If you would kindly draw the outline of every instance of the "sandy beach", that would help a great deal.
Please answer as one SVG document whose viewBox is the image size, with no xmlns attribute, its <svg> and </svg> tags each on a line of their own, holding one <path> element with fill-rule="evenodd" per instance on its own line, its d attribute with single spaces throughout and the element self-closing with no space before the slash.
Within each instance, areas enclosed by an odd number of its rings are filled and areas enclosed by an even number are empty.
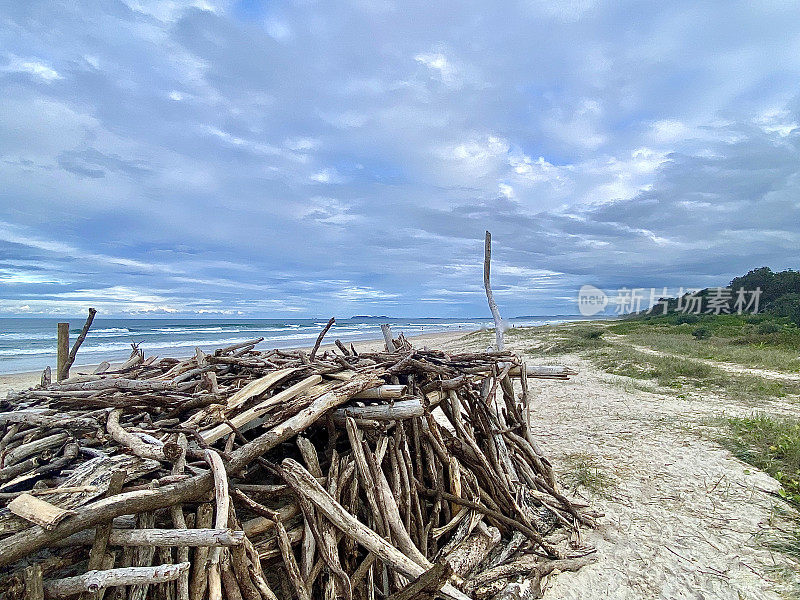
<svg viewBox="0 0 800 600">
<path fill-rule="evenodd" d="M 4 396 L 7 392 L 27 389 L 40 383 L 42 371 L 30 371 L 20 373 L 0 374 L 0 396 Z M 463 331 L 433 333 L 407 337 L 414 346 L 422 348 L 427 346 L 438 347 L 444 343 L 459 339 L 464 335 Z M 372 351 L 383 347 L 384 343 L 382 339 L 372 339 L 352 342 L 357 351 Z M 79 364 L 72 366 L 71 374 L 90 373 L 96 368 L 99 363 L 91 364 Z M 320 346 L 322 351 L 335 349 L 334 343 L 324 343 Z M 266 350 L 262 343 L 259 349 Z M 77 359 L 80 361 L 80 354 Z M 310 347 L 305 349 L 310 351 Z"/>
<path fill-rule="evenodd" d="M 778 600 L 799 584 L 797 561 L 770 545 L 769 538 L 783 523 L 777 513 L 779 483 L 765 473 L 737 459 L 708 435 L 708 422 L 718 414 L 747 415 L 753 406 L 713 394 L 695 393 L 689 399 L 657 389 L 632 386 L 628 378 L 606 373 L 579 351 L 545 358 L 535 350 L 550 343 L 543 334 L 558 335 L 558 328 L 532 329 L 509 336 L 508 347 L 523 354 L 529 364 L 557 364 L 575 368 L 579 373 L 566 382 L 537 380 L 531 384 L 536 398 L 532 418 L 537 439 L 555 467 L 566 492 L 575 495 L 603 514 L 599 528 L 582 530 L 580 543 L 596 548 L 597 562 L 572 573 L 553 574 L 544 583 L 544 600 L 599 598 L 634 600 L 689 598 L 724 600 L 735 598 Z M 414 346 L 458 350 L 484 351 L 491 342 L 490 333 L 466 335 L 462 331 L 421 335 L 410 338 Z M 604 489 L 590 489 L 574 483 L 577 464 L 588 464 L 607 481 Z M 0 376 L 0 391 L 38 384 L 39 372 Z M 798 412 L 779 398 L 761 407 L 768 410 Z M 355 349 L 365 351 L 383 347 L 383 340 L 356 341 Z M 74 373 L 91 370 L 91 365 L 73 369 Z M 321 347 L 332 351 L 333 343 Z"/>
</svg>

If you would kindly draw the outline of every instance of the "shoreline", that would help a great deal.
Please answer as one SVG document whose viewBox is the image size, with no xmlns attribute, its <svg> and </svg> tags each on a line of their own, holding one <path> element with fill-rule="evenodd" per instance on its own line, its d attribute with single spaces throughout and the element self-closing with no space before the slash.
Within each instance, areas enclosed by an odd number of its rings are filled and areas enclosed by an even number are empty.
<svg viewBox="0 0 800 600">
<path fill-rule="evenodd" d="M 0 397 L 11 391 L 20 391 L 40 384 L 42 370 L 13 373 L 0 374 Z M 469 331 L 464 330 L 429 333 L 405 337 L 416 346 L 425 347 L 425 342 L 443 343 L 453 341 L 480 329 Z M 374 351 L 385 346 L 382 338 L 372 338 L 374 339 L 361 340 L 352 342 L 357 351 Z M 99 363 L 81 364 L 73 365 L 71 369 L 72 374 L 77 374 L 83 371 L 90 373 L 97 367 Z M 335 344 L 326 342 L 321 345 L 319 351 L 332 350 L 336 348 Z M 303 350 L 310 351 L 312 346 L 298 348 Z M 298 349 L 294 347 L 283 347 L 277 349 Z M 124 361 L 114 361 L 111 365 L 120 364 Z M 189 358 L 192 354 L 182 357 L 175 356 L 175 358 Z M 348 347 L 351 342 L 347 342 Z"/>
</svg>

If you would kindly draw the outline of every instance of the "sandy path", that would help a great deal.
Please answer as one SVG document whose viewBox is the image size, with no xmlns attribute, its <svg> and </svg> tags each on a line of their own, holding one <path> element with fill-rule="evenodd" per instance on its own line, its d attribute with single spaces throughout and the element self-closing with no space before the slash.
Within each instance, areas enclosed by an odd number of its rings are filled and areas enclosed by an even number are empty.
<svg viewBox="0 0 800 600">
<path fill-rule="evenodd" d="M 794 382 L 800 382 L 800 375 L 778 371 L 758 368 L 748 367 L 734 363 L 685 356 L 661 351 L 651 348 L 627 342 L 622 336 L 611 334 L 606 334 L 605 338 L 610 342 L 619 345 L 623 345 L 642 353 L 659 356 L 676 358 L 693 362 L 705 364 L 733 374 L 754 375 L 770 379 Z"/>
<path fill-rule="evenodd" d="M 698 427 L 704 418 L 721 414 L 721 406 L 716 398 L 681 399 L 644 392 L 626 384 L 626 378 L 605 374 L 577 356 L 571 355 L 548 361 L 577 367 L 581 373 L 567 382 L 538 381 L 534 384 L 537 394 L 534 427 L 545 451 L 558 469 L 564 469 L 564 457 L 578 452 L 594 456 L 603 472 L 613 477 L 614 483 L 607 491 L 608 497 L 588 496 L 593 506 L 605 514 L 600 530 L 586 532 L 582 540 L 598 548 L 598 562 L 575 573 L 562 573 L 554 579 L 544 598 L 552 600 L 608 598 L 619 599 L 782 599 L 792 579 L 799 585 L 798 567 L 784 555 L 770 550 L 757 536 L 767 528 L 775 498 L 766 492 L 778 490 L 776 480 L 734 458 L 730 453 L 702 436 Z M 752 407 L 725 406 L 727 414 L 750 414 Z"/>
</svg>

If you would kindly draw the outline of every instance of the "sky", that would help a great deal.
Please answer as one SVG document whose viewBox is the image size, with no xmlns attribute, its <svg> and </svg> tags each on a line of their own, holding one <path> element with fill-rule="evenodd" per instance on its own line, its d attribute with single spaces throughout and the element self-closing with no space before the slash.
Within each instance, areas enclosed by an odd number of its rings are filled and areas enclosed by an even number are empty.
<svg viewBox="0 0 800 600">
<path fill-rule="evenodd" d="M 113 0 L 70 2 L 1 0 L 0 5 L 0 316 L 81 315 L 92 305 L 104 316 L 312 317 L 362 315 L 488 317 L 482 285 L 483 231 L 493 232 L 493 288 L 503 316 L 575 314 L 577 289 L 586 283 L 605 289 L 721 286 L 751 268 L 767 265 L 776 270 L 800 267 L 800 9 L 795 1 L 639 2 L 589 0 L 484 2 L 346 1 Z"/>
</svg>

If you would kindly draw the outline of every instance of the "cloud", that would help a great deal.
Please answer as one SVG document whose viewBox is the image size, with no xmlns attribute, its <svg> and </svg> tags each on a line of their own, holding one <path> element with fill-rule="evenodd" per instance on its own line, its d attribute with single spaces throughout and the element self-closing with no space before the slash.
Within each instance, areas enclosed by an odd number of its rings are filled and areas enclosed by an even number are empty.
<svg viewBox="0 0 800 600">
<path fill-rule="evenodd" d="M 31 75 L 42 80 L 47 83 L 51 83 L 64 78 L 51 67 L 36 59 L 31 59 L 27 60 L 16 56 L 11 55 L 9 63 L 0 69 L 1 70 L 8 73 L 22 73 Z"/>
<path fill-rule="evenodd" d="M 440 6 L 430 3 L 357 2 L 341 4 L 129 0 L 90 8 L 80 3 L 9 3 L 1 9 L 0 97 L 0 309 L 6 314 L 83 313 L 87 302 L 103 303 L 104 314 L 318 316 L 350 312 L 451 316 L 486 315 L 481 279 L 483 233 L 489 228 L 495 239 L 493 275 L 504 315 L 574 312 L 574 292 L 585 282 L 605 288 L 716 285 L 753 266 L 793 267 L 799 245 L 800 49 L 792 6 L 731 4 L 720 21 L 716 3 L 550 2 Z"/>
</svg>

